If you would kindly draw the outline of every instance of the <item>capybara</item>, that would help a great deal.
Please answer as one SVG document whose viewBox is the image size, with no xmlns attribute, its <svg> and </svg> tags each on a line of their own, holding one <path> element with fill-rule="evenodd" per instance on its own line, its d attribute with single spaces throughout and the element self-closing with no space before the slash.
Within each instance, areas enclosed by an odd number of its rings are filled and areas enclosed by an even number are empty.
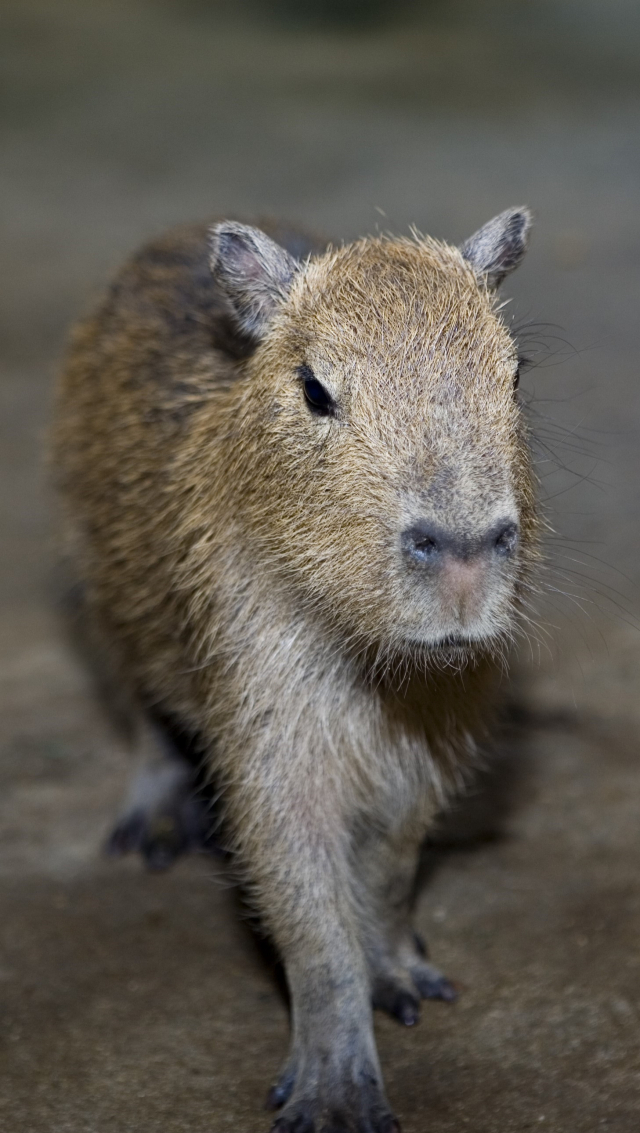
<svg viewBox="0 0 640 1133">
<path fill-rule="evenodd" d="M 54 443 L 55 474 L 62 493 L 67 537 L 94 631 L 138 722 L 138 741 L 150 760 L 112 837 L 112 848 L 141 848 L 152 864 L 188 845 L 196 825 L 185 751 L 215 787 L 223 841 L 284 964 L 291 1000 L 292 1040 L 279 1080 L 269 1094 L 279 1133 L 388 1133 L 399 1128 L 385 1096 L 371 1022 L 374 1006 L 413 1024 L 422 997 L 454 998 L 453 986 L 428 962 L 410 919 L 417 854 L 434 818 L 477 763 L 501 671 L 535 585 L 539 520 L 526 427 L 517 393 L 518 350 L 496 300 L 497 287 L 524 255 L 530 223 L 527 208 L 512 208 L 489 221 L 459 249 L 414 232 L 412 238 L 370 237 L 337 247 L 318 244 L 285 227 L 224 222 L 180 229 L 143 247 L 118 276 L 98 310 L 76 330 L 58 396 Z"/>
</svg>

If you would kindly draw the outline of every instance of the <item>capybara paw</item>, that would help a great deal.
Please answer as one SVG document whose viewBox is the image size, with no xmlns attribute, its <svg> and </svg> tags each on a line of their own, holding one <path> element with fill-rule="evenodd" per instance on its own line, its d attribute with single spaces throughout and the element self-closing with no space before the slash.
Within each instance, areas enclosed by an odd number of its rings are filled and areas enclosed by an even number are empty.
<svg viewBox="0 0 640 1133">
<path fill-rule="evenodd" d="M 320 1102 L 301 1101 L 288 1105 L 272 1126 L 271 1133 L 400 1133 L 400 1124 L 384 1103 L 376 1102 L 371 1104 L 361 1097 L 355 1097 L 351 1102 L 331 1105 L 324 1105 Z"/>
<path fill-rule="evenodd" d="M 373 974 L 372 1001 L 374 1008 L 382 1010 L 406 1026 L 412 1026 L 419 1021 L 421 999 L 438 999 L 451 1003 L 457 999 L 458 993 L 454 984 L 426 959 L 426 949 L 417 936 L 409 946 L 402 948 L 389 963 Z"/>
<path fill-rule="evenodd" d="M 148 869 L 158 871 L 167 869 L 183 854 L 193 850 L 206 850 L 211 848 L 207 834 L 207 821 L 204 807 L 196 798 L 183 801 L 180 806 L 151 814 L 140 808 L 129 811 L 118 821 L 108 838 L 105 847 L 107 854 L 116 857 L 133 852 L 140 853 Z"/>
<path fill-rule="evenodd" d="M 400 1133 L 399 1123 L 389 1109 L 376 1072 L 371 1070 L 340 1067 L 340 1072 L 335 1069 L 328 1074 L 316 1063 L 306 1084 L 298 1080 L 295 1061 L 289 1061 L 282 1075 L 269 1094 L 268 1104 L 274 1107 L 282 1105 L 282 1110 L 272 1126 L 272 1133 Z"/>
<path fill-rule="evenodd" d="M 406 960 L 413 984 L 422 999 L 439 999 L 449 1002 L 454 1002 L 458 998 L 458 993 L 453 982 L 446 977 L 433 965 L 429 961 L 428 949 L 424 940 L 418 933 L 414 932 L 411 937 Z"/>
<path fill-rule="evenodd" d="M 173 814 L 163 814 L 150 817 L 139 810 L 124 816 L 116 825 L 107 839 L 106 851 L 111 857 L 139 851 L 149 869 L 160 871 L 169 868 L 179 856 L 188 850 L 188 840 L 177 815 Z"/>
</svg>

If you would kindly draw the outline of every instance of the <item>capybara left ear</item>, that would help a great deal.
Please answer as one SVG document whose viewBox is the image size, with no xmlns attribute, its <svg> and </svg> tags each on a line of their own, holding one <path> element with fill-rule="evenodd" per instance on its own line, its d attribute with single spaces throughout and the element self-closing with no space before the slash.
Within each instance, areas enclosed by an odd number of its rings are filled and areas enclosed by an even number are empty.
<svg viewBox="0 0 640 1133">
<path fill-rule="evenodd" d="M 211 269 L 229 299 L 239 326 L 243 333 L 257 341 L 263 337 L 277 307 L 286 297 L 298 265 L 288 252 L 257 228 L 234 222 L 222 222 L 211 228 Z"/>
<path fill-rule="evenodd" d="M 479 275 L 484 276 L 488 287 L 493 289 L 498 287 L 507 275 L 519 265 L 526 251 L 532 220 L 531 211 L 525 207 L 516 207 L 507 210 L 495 217 L 484 225 L 461 246 L 461 253 Z"/>
</svg>

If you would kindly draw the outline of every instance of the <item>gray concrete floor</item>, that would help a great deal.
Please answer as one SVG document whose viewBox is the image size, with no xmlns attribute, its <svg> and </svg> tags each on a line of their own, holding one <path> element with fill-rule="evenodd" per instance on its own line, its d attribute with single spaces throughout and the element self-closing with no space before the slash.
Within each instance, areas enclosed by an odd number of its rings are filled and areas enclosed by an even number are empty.
<svg viewBox="0 0 640 1133">
<path fill-rule="evenodd" d="M 526 376 L 544 495 L 553 526 L 541 613 L 543 644 L 524 649 L 517 666 L 516 695 L 521 710 L 507 737 L 512 759 L 525 768 L 502 838 L 442 856 L 423 894 L 418 917 L 436 959 L 464 988 L 458 1005 L 426 1004 L 420 1028 L 407 1032 L 380 1017 L 377 1026 L 388 1091 L 406 1133 L 637 1130 L 640 1101 L 640 955 L 639 560 L 640 386 L 637 361 L 640 260 L 640 17 L 631 2 L 406 3 L 395 21 L 353 25 L 301 19 L 300 5 L 113 0 L 7 0 L 0 6 L 2 247 L 0 281 L 1 379 L 0 743 L 1 1129 L 39 1133 L 175 1130 L 256 1133 L 269 1125 L 260 1105 L 286 1045 L 287 1016 L 278 986 L 242 920 L 222 866 L 195 857 L 164 876 L 146 876 L 137 862 L 105 863 L 99 851 L 127 777 L 127 762 L 60 627 L 52 597 L 53 528 L 42 455 L 53 377 L 68 325 L 92 300 L 123 256 L 141 239 L 176 221 L 229 212 L 283 215 L 339 237 L 413 224 L 438 236 L 459 240 L 502 207 L 527 201 L 537 212 L 538 226 L 528 262 L 509 287 L 519 319 L 560 325 L 529 332 L 539 365 Z"/>
</svg>

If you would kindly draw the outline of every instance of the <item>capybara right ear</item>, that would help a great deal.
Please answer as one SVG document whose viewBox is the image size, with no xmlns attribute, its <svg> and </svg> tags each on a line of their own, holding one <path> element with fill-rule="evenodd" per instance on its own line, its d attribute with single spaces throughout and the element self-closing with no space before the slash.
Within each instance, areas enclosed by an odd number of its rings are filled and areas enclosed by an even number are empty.
<svg viewBox="0 0 640 1133">
<path fill-rule="evenodd" d="M 519 265 L 526 251 L 533 217 L 529 209 L 523 206 L 506 210 L 488 222 L 464 243 L 460 249 L 463 256 L 479 275 L 483 276 L 490 290 L 499 287 L 504 278 Z"/>
<path fill-rule="evenodd" d="M 277 307 L 287 296 L 298 264 L 288 252 L 258 229 L 235 222 L 222 222 L 211 228 L 211 268 L 216 279 L 228 297 L 241 331 L 257 342 L 263 337 Z"/>
</svg>

